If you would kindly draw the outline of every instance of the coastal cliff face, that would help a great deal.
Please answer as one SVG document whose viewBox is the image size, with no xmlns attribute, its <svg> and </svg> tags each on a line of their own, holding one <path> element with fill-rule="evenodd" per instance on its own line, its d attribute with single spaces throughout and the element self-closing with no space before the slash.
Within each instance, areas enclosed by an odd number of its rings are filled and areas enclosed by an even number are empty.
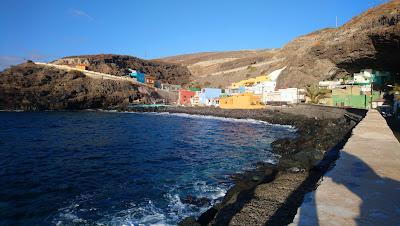
<svg viewBox="0 0 400 226">
<path fill-rule="evenodd" d="M 43 110 L 88 109 L 92 108 L 111 109 L 118 107 L 125 106 L 130 103 L 150 103 L 155 102 L 160 97 L 155 91 L 145 87 L 140 87 L 126 81 L 103 80 L 86 77 L 83 73 L 76 71 L 66 71 L 42 66 L 31 63 L 25 63 L 10 68 L 0 73 L 0 109 L 5 110 Z"/>
<path fill-rule="evenodd" d="M 396 0 L 379 6 L 369 10 L 354 18 L 350 21 L 337 29 L 331 28 L 322 30 L 297 38 L 283 47 L 279 54 L 285 58 L 284 64 L 288 66 L 286 70 L 283 71 L 282 75 L 278 80 L 278 86 L 282 87 L 302 85 L 309 83 L 316 83 L 321 80 L 340 78 L 366 68 L 371 68 L 379 70 L 394 72 L 400 72 L 400 66 L 399 62 L 400 56 L 400 1 Z"/>
<path fill-rule="evenodd" d="M 56 60 L 51 63 L 65 65 L 74 65 L 83 64 L 87 66 L 89 70 L 113 75 L 122 76 L 126 75 L 130 73 L 129 68 L 132 69 L 138 70 L 146 74 L 152 75 L 162 82 L 173 84 L 186 84 L 189 82 L 190 72 L 184 67 L 175 64 L 160 62 L 151 61 L 140 59 L 136 57 L 124 55 L 104 54 L 97 55 L 87 55 L 66 57 Z"/>
<path fill-rule="evenodd" d="M 341 27 L 324 29 L 296 38 L 281 49 L 225 52 L 218 53 L 214 52 L 184 55 L 159 59 L 159 61 L 178 63 L 189 68 L 192 74 L 192 81 L 199 84 L 210 83 L 210 86 L 226 86 L 243 79 L 269 73 L 280 68 L 286 67 L 279 78 L 277 86 L 281 88 L 290 87 L 300 87 L 310 84 L 316 83 L 321 80 L 340 78 L 367 68 L 389 71 L 395 74 L 400 72 L 400 24 L 400 0 L 394 0 L 371 9 L 354 18 Z"/>
</svg>

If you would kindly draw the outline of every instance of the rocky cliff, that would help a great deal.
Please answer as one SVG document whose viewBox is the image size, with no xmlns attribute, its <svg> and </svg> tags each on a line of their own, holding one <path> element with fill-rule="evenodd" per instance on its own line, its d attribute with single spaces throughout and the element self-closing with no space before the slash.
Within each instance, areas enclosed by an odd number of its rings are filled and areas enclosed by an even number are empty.
<svg viewBox="0 0 400 226">
<path fill-rule="evenodd" d="M 0 73 L 0 110 L 49 110 L 80 109 L 98 108 L 105 109 L 111 109 L 123 107 L 131 103 L 140 104 L 152 103 L 161 98 L 158 93 L 149 88 L 138 86 L 126 81 L 120 81 L 96 79 L 90 78 L 78 71 L 66 71 L 38 65 L 31 63 L 25 63 L 10 68 Z"/>
<path fill-rule="evenodd" d="M 288 66 L 278 81 L 278 85 L 282 87 L 298 85 L 305 85 L 309 83 L 315 83 L 321 80 L 339 78 L 359 71 L 366 68 L 388 71 L 395 73 L 400 72 L 400 0 L 395 0 L 371 9 L 354 18 L 350 21 L 337 29 L 330 28 L 314 32 L 310 34 L 297 38 L 283 47 L 278 54 L 286 59 L 282 63 Z"/>
<path fill-rule="evenodd" d="M 104 54 L 100 54 L 98 55 L 88 55 L 65 57 L 55 61 L 52 63 L 67 65 L 74 65 L 83 64 L 88 66 L 88 70 L 95 71 L 120 76 L 126 75 L 130 73 L 129 68 L 132 69 L 138 70 L 147 74 L 155 76 L 160 81 L 172 84 L 186 84 L 189 82 L 190 74 L 186 67 L 171 63 L 160 62 L 144 60 L 136 57 L 124 55 Z"/>
<path fill-rule="evenodd" d="M 288 87 L 303 86 L 314 83 L 324 79 L 333 79 L 343 77 L 367 68 L 393 72 L 395 74 L 400 72 L 400 0 L 394 0 L 371 9 L 354 18 L 339 28 L 327 28 L 296 38 L 280 49 L 266 50 L 242 51 L 215 53 L 216 52 L 193 54 L 157 59 L 160 61 L 178 63 L 189 68 L 192 74 L 192 81 L 201 85 L 208 82 L 210 86 L 226 86 L 233 82 L 271 72 L 277 69 L 286 67 L 278 80 L 278 87 Z"/>
</svg>

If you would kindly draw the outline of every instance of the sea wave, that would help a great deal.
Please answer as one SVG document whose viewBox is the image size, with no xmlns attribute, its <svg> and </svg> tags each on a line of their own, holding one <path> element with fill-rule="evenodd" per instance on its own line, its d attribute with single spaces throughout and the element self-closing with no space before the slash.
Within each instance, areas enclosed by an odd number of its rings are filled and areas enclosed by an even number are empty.
<svg viewBox="0 0 400 226">
<path fill-rule="evenodd" d="M 78 196 L 74 201 L 64 208 L 59 209 L 59 213 L 57 215 L 52 221 L 53 224 L 61 226 L 61 225 L 82 224 L 105 225 L 136 225 L 140 224 L 157 226 L 162 225 L 173 225 L 178 222 L 187 217 L 192 216 L 198 217 L 199 216 L 213 205 L 220 201 L 225 195 L 229 187 L 234 185 L 233 184 L 225 185 L 225 188 L 217 186 L 208 185 L 205 181 L 195 181 L 190 185 L 194 197 L 199 198 L 206 198 L 210 200 L 209 204 L 201 206 L 196 206 L 192 204 L 182 202 L 181 192 L 178 187 L 172 187 L 169 192 L 163 195 L 163 199 L 167 202 L 167 207 L 159 207 L 156 203 L 149 199 L 138 204 L 134 203 L 130 203 L 128 208 L 111 214 L 105 212 L 101 219 L 94 222 L 81 216 L 82 213 L 93 212 L 99 211 L 97 208 L 82 208 L 87 202 L 91 202 L 96 196 L 90 195 Z M 95 213 L 101 215 L 102 213 Z"/>
<path fill-rule="evenodd" d="M 241 119 L 225 117 L 214 116 L 208 115 L 201 115 L 195 114 L 179 113 L 159 112 L 136 112 L 134 113 L 142 114 L 161 115 L 170 116 L 174 116 L 199 119 L 220 120 L 218 121 L 235 122 L 247 123 L 256 124 L 261 124 L 271 126 L 275 126 L 284 128 L 295 131 L 296 130 L 294 126 L 290 125 L 276 124 L 271 123 L 260 120 L 253 119 L 249 118 Z"/>
</svg>

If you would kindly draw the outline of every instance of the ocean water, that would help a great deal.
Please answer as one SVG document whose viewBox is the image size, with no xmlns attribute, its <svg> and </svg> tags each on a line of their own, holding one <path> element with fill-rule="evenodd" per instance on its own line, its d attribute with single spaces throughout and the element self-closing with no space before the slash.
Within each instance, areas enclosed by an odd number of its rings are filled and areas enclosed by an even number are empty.
<svg viewBox="0 0 400 226">
<path fill-rule="evenodd" d="M 274 163 L 280 158 L 269 151 L 271 142 L 282 137 L 292 137 L 295 133 L 294 128 L 287 126 L 273 125 L 253 120 L 239 120 L 179 114 L 154 114 L 95 112 L 84 112 L 0 112 L 0 225 L 134 225 L 175 225 L 186 216 L 198 216 L 216 202 L 220 201 L 227 191 L 233 184 L 229 176 L 255 167 L 255 163 L 262 161 Z M 184 201 L 189 197 L 204 198 L 202 203 L 195 205 Z"/>
</svg>

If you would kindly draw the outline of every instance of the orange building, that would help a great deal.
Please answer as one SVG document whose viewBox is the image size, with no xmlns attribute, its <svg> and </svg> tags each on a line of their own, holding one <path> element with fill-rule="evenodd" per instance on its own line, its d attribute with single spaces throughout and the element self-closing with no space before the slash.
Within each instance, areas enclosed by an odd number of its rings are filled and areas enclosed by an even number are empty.
<svg viewBox="0 0 400 226">
<path fill-rule="evenodd" d="M 155 77 L 150 75 L 146 75 L 145 78 L 145 84 L 152 86 L 154 86 L 155 82 Z"/>
<path fill-rule="evenodd" d="M 265 108 L 265 105 L 261 104 L 261 98 L 260 96 L 249 93 L 245 93 L 241 94 L 227 97 L 223 97 L 219 99 L 219 107 L 225 109 L 256 109 Z"/>
<path fill-rule="evenodd" d="M 182 89 L 180 90 L 179 91 L 179 98 L 178 103 L 181 105 L 189 106 L 191 105 L 192 99 L 196 94 L 196 92 Z"/>
<path fill-rule="evenodd" d="M 75 66 L 76 69 L 81 70 L 87 70 L 87 66 L 82 64 L 79 64 Z"/>
</svg>

